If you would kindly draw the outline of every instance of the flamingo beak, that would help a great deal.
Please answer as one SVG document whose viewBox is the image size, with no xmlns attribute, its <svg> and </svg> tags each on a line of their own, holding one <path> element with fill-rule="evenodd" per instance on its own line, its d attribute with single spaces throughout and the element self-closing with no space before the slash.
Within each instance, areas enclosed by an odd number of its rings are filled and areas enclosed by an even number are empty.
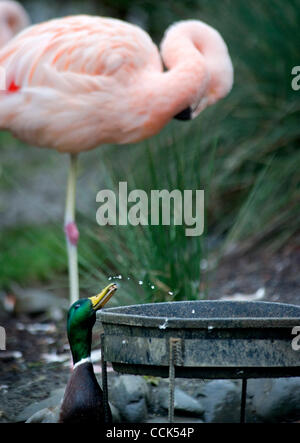
<svg viewBox="0 0 300 443">
<path fill-rule="evenodd" d="M 103 308 L 105 304 L 109 301 L 117 289 L 117 285 L 115 284 L 110 284 L 105 288 L 97 295 L 89 298 L 92 303 L 92 307 L 94 311 L 98 311 L 99 309 Z"/>
<path fill-rule="evenodd" d="M 191 107 L 188 107 L 176 115 L 175 114 L 174 119 L 182 121 L 187 121 L 192 119 L 192 111 Z"/>
</svg>

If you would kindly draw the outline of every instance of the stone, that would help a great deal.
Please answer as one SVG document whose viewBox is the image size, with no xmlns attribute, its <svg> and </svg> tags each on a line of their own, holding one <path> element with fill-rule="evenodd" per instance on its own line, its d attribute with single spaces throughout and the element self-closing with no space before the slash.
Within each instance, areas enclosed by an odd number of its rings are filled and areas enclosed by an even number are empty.
<svg viewBox="0 0 300 443">
<path fill-rule="evenodd" d="M 115 423 L 120 423 L 122 422 L 119 410 L 111 403 L 109 402 L 110 407 L 112 415 L 112 422 Z"/>
<path fill-rule="evenodd" d="M 174 416 L 174 422 L 172 423 L 205 423 L 200 418 L 194 417 L 188 417 Z M 165 416 L 155 416 L 150 418 L 146 420 L 146 423 L 169 423 L 168 416 L 164 415 Z"/>
<path fill-rule="evenodd" d="M 21 413 L 17 419 L 17 422 L 34 423 L 58 423 L 59 421 L 60 408 L 64 393 L 64 389 L 59 389 L 54 391 L 50 397 L 45 400 L 33 404 L 28 407 Z M 120 414 L 118 410 L 113 404 L 109 403 L 111 408 L 113 423 L 120 423 L 121 419 Z"/>
<path fill-rule="evenodd" d="M 59 419 L 60 410 L 60 406 L 57 406 L 53 408 L 46 408 L 41 410 L 37 412 L 25 422 L 28 424 L 35 423 L 58 423 Z"/>
<path fill-rule="evenodd" d="M 30 315 L 34 315 L 47 312 L 51 316 L 55 318 L 62 316 L 64 311 L 68 310 L 68 303 L 67 301 L 56 296 L 54 293 L 41 289 L 32 288 L 24 289 L 17 285 L 13 285 L 13 291 L 16 299 L 15 303 L 14 310 L 17 315 L 24 314 Z M 58 313 L 58 308 L 62 312 Z"/>
<path fill-rule="evenodd" d="M 31 418 L 37 413 L 40 413 L 41 418 L 45 412 L 41 413 L 46 409 L 59 407 L 62 401 L 65 389 L 66 388 L 61 389 L 57 389 L 52 392 L 48 398 L 39 402 L 35 402 L 30 405 L 23 410 L 16 418 L 16 422 L 27 422 Z M 47 417 L 49 418 L 51 414 Z"/>
<path fill-rule="evenodd" d="M 189 395 L 181 389 L 176 387 L 174 394 L 174 409 L 176 413 L 190 416 L 194 416 L 199 417 L 203 415 L 204 409 L 200 401 L 196 400 L 196 399 Z M 159 392 L 160 402 L 161 406 L 168 411 L 169 405 L 169 388 L 164 388 Z"/>
<path fill-rule="evenodd" d="M 150 396 L 149 388 L 146 382 L 142 377 L 129 375 L 123 375 L 115 378 L 109 391 L 110 400 L 119 411 L 123 422 L 138 423 L 144 422 L 147 417 L 148 413 L 147 403 L 149 402 L 149 394 Z"/>
<path fill-rule="evenodd" d="M 215 380 L 205 384 L 201 392 L 201 400 L 205 410 L 205 422 L 212 423 L 238 423 L 240 420 L 241 387 L 229 380 Z"/>
<path fill-rule="evenodd" d="M 265 379 L 249 380 L 248 385 L 248 393 L 252 400 L 251 402 L 253 411 L 261 421 L 266 422 L 297 421 L 300 417 L 300 378 L 281 378 L 279 379 Z"/>
</svg>

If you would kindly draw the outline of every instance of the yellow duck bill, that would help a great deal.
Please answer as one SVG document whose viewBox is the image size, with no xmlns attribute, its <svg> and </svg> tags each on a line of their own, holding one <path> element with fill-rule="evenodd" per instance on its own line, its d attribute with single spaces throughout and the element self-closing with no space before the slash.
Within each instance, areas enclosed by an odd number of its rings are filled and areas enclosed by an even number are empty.
<svg viewBox="0 0 300 443">
<path fill-rule="evenodd" d="M 93 309 L 96 311 L 103 308 L 106 304 L 111 298 L 116 291 L 117 289 L 117 285 L 115 284 L 110 284 L 105 288 L 97 295 L 89 298 L 92 303 Z"/>
</svg>

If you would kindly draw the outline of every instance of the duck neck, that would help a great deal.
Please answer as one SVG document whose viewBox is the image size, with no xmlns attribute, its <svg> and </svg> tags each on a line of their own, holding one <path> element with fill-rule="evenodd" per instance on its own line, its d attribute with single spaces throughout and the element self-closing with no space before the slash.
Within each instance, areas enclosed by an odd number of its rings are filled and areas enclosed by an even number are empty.
<svg viewBox="0 0 300 443">
<path fill-rule="evenodd" d="M 68 337 L 70 345 L 71 352 L 72 354 L 74 367 L 81 363 L 88 362 L 90 361 L 91 351 L 92 333 L 92 329 L 94 324 L 94 320 L 93 322 L 87 325 L 83 328 L 71 328 L 68 332 Z"/>
<path fill-rule="evenodd" d="M 73 365 L 73 370 L 74 370 L 78 367 L 84 364 L 91 363 L 92 363 L 91 358 L 92 357 L 86 357 L 88 358 L 84 358 L 79 361 Z"/>
</svg>

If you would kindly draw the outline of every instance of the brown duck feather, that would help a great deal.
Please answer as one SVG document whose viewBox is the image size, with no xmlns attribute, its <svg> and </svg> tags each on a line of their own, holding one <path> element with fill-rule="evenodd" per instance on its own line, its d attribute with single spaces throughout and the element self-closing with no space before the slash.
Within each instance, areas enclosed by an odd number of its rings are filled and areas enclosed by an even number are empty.
<svg viewBox="0 0 300 443">
<path fill-rule="evenodd" d="M 75 368 L 71 376 L 67 385 L 61 409 L 59 423 L 85 423 L 87 424 L 91 423 L 105 423 L 104 416 L 103 393 L 98 383 L 91 363 L 87 362 Z M 109 422 L 112 422 L 111 413 L 109 409 Z"/>
</svg>

